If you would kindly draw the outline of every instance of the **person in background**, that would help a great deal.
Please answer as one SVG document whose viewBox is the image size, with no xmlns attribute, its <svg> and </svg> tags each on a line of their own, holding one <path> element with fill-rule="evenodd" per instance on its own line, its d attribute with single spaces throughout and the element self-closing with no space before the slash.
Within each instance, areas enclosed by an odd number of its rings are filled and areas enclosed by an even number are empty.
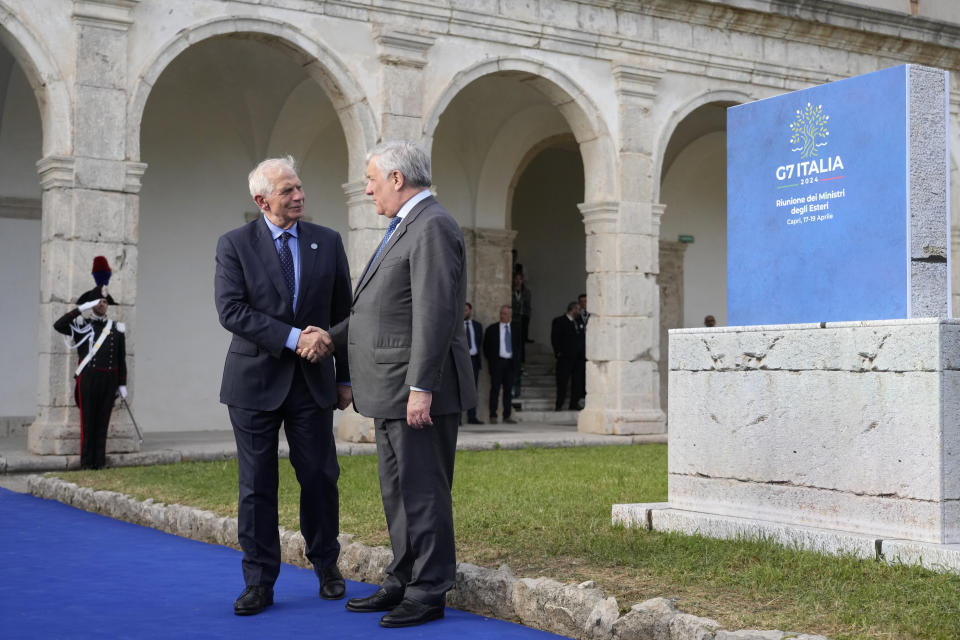
<svg viewBox="0 0 960 640">
<path fill-rule="evenodd" d="M 566 313 L 553 319 L 551 329 L 551 343 L 556 360 L 555 376 L 556 382 L 556 392 L 555 411 L 561 411 L 566 397 L 568 384 L 571 388 L 569 409 L 575 411 L 578 407 L 578 391 L 580 382 L 577 376 L 583 336 L 579 319 L 579 307 L 577 302 L 569 302 Z"/>
<path fill-rule="evenodd" d="M 80 410 L 80 428 L 81 438 L 80 465 L 82 469 L 100 469 L 104 467 L 109 423 L 116 396 L 127 397 L 126 377 L 125 325 L 108 317 L 108 306 L 117 304 L 106 290 L 111 271 L 105 256 L 97 256 L 93 262 L 93 274 L 97 286 L 83 293 L 77 300 L 77 307 L 64 314 L 52 325 L 56 331 L 70 337 L 65 341 L 69 349 L 77 349 L 79 365 L 75 371 L 75 401 Z"/>
<path fill-rule="evenodd" d="M 491 382 L 489 401 L 489 414 L 491 423 L 497 423 L 497 409 L 499 398 L 502 392 L 503 422 L 507 424 L 513 424 L 517 422 L 511 418 L 512 408 L 512 399 L 511 392 L 515 376 L 519 370 L 518 354 L 519 336 L 514 330 L 511 307 L 503 304 L 499 314 L 500 321 L 487 327 L 483 343 L 484 354 L 487 359 Z"/>
</svg>

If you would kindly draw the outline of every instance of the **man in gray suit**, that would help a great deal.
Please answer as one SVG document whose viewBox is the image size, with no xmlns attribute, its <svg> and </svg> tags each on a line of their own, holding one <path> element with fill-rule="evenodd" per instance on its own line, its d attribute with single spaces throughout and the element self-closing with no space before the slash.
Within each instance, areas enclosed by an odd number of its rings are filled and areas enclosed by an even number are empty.
<svg viewBox="0 0 960 640">
<path fill-rule="evenodd" d="M 338 466 L 332 427 L 332 407 L 346 408 L 351 400 L 346 353 L 324 359 L 333 347 L 324 329 L 347 317 L 351 298 L 349 268 L 340 235 L 331 229 L 303 221 L 305 194 L 290 157 L 265 160 L 249 174 L 249 191 L 264 215 L 221 236 L 216 249 L 215 301 L 222 326 L 232 334 L 223 372 L 220 399 L 228 407 L 237 447 L 239 471 L 238 536 L 243 552 L 242 566 L 246 588 L 233 605 L 236 615 L 255 615 L 273 603 L 273 586 L 280 570 L 281 558 L 278 528 L 278 434 L 282 423 L 290 448 L 290 459 L 300 485 L 300 522 L 307 553 L 320 581 L 320 598 L 337 600 L 345 596 L 345 582 L 338 569 Z"/>
<path fill-rule="evenodd" d="M 346 609 L 356 612 L 389 611 L 379 620 L 382 627 L 398 627 L 418 625 L 444 616 L 445 594 L 453 586 L 456 566 L 451 491 L 460 413 L 476 406 L 476 389 L 462 321 L 466 289 L 465 252 L 460 226 L 430 194 L 430 160 L 425 151 L 409 141 L 381 144 L 368 154 L 366 194 L 372 196 L 376 211 L 391 221 L 383 240 L 357 283 L 349 319 L 331 330 L 337 353 L 346 348 L 350 361 L 354 407 L 360 414 L 374 418 L 381 492 L 394 557 L 381 588 L 370 597 L 349 599 Z"/>
</svg>

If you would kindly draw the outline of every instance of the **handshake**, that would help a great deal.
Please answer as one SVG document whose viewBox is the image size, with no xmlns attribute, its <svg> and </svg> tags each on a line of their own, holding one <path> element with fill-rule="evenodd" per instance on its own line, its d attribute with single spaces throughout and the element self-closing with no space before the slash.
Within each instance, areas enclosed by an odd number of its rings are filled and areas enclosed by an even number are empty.
<svg viewBox="0 0 960 640">
<path fill-rule="evenodd" d="M 296 354 L 312 363 L 315 363 L 333 354 L 334 350 L 333 342 L 328 332 L 317 327 L 311 325 L 301 331 L 296 350 Z"/>
</svg>

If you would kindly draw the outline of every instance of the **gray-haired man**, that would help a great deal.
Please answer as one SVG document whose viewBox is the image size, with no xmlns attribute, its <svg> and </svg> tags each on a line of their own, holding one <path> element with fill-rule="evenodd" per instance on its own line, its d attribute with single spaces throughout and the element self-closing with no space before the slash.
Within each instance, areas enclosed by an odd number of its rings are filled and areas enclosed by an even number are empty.
<svg viewBox="0 0 960 640">
<path fill-rule="evenodd" d="M 411 142 L 389 142 L 368 153 L 367 188 L 378 214 L 391 220 L 387 233 L 357 284 L 350 317 L 331 331 L 337 350 L 349 349 L 354 405 L 360 414 L 374 418 L 381 491 L 394 557 L 381 588 L 370 597 L 349 599 L 347 609 L 356 612 L 390 611 L 379 622 L 385 628 L 418 625 L 444 616 L 445 594 L 453 585 L 456 565 L 451 495 L 457 434 L 461 412 L 475 406 L 476 396 L 472 367 L 462 323 L 466 289 L 465 251 L 459 225 L 427 190 L 431 183 L 429 155 Z"/>
</svg>

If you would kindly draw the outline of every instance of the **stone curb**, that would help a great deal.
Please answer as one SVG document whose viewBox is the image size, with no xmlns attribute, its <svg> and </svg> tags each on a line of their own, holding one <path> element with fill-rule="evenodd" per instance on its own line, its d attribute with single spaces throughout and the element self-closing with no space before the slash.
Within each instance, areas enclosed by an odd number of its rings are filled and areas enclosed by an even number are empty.
<svg viewBox="0 0 960 640">
<path fill-rule="evenodd" d="M 548 578 L 516 578 L 507 566 L 494 570 L 459 562 L 454 588 L 447 596 L 447 603 L 455 608 L 507 620 L 517 621 L 527 626 L 582 640 L 828 640 L 823 636 L 768 630 L 724 631 L 716 621 L 680 612 L 669 599 L 655 598 L 635 605 L 621 617 L 616 599 L 605 595 L 592 581 L 566 585 Z M 59 478 L 34 475 L 27 480 L 28 491 L 34 496 L 57 501 L 116 519 L 154 528 L 185 538 L 237 548 L 237 519 L 178 504 L 166 505 L 152 500 L 140 501 L 120 493 L 82 488 Z M 346 578 L 373 584 L 381 584 L 392 555 L 391 551 L 383 547 L 369 547 L 353 540 L 353 535 L 340 534 L 341 550 L 338 565 Z M 282 562 L 306 568 L 311 567 L 304 555 L 304 541 L 299 531 L 290 531 L 280 527 Z"/>
</svg>

